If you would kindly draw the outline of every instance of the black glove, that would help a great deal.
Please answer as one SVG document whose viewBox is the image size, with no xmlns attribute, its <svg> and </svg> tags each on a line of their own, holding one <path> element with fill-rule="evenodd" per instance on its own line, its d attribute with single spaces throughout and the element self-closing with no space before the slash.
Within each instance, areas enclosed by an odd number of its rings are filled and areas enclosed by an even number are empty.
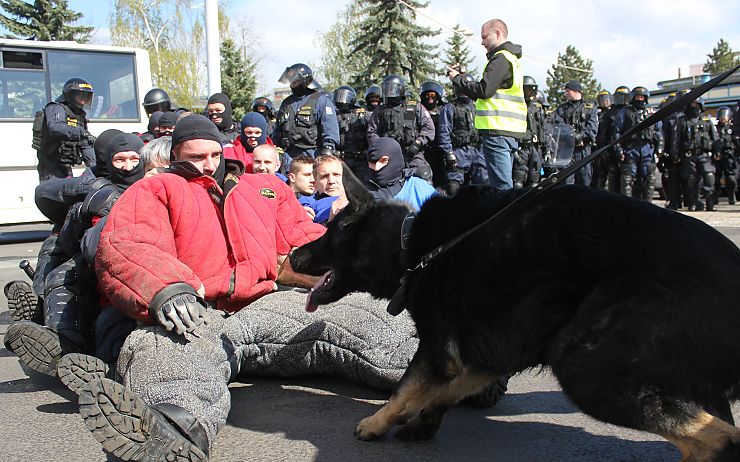
<svg viewBox="0 0 740 462">
<path fill-rule="evenodd" d="M 330 154 L 332 155 L 336 155 L 336 153 L 334 147 L 326 146 L 327 147 L 322 147 L 319 151 L 318 155 L 326 155 Z"/>
<path fill-rule="evenodd" d="M 95 216 L 102 217 L 107 216 L 110 212 L 113 206 L 121 194 L 121 189 L 111 183 L 96 190 L 94 190 L 88 194 L 83 202 L 81 213 L 82 217 L 91 217 Z"/>
<path fill-rule="evenodd" d="M 166 287 L 156 294 L 149 306 L 149 315 L 168 331 L 174 330 L 178 335 L 193 331 L 197 327 L 206 322 L 205 316 L 206 310 L 205 303 L 189 285 L 184 283 L 175 283 Z"/>
<path fill-rule="evenodd" d="M 445 158 L 445 162 L 447 170 L 447 171 L 451 172 L 455 171 L 457 164 L 457 159 L 453 151 L 449 151 L 451 152 L 448 152 Z"/>
<path fill-rule="evenodd" d="M 412 157 L 419 153 L 421 149 L 421 144 L 419 140 L 415 140 L 409 147 L 407 151 L 409 157 Z"/>
<path fill-rule="evenodd" d="M 88 141 L 90 146 L 93 146 L 97 138 L 88 131 L 85 131 L 85 139 L 86 137 Z"/>
</svg>

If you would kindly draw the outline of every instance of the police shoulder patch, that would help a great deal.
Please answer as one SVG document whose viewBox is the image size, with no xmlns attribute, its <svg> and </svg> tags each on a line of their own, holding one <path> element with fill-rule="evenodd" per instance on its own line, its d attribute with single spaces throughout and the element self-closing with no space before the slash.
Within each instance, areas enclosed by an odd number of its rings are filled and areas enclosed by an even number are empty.
<svg viewBox="0 0 740 462">
<path fill-rule="evenodd" d="M 271 199 L 275 199 L 276 195 L 275 191 L 269 188 L 262 188 L 258 191 L 262 196 Z"/>
<path fill-rule="evenodd" d="M 333 110 L 330 105 L 329 107 L 328 104 L 325 108 L 325 113 L 328 114 L 333 114 Z"/>
</svg>

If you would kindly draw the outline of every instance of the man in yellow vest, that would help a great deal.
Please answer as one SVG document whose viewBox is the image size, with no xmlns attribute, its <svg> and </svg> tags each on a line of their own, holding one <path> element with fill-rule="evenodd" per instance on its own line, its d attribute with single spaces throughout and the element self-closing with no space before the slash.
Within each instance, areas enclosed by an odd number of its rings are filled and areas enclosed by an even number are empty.
<svg viewBox="0 0 740 462">
<path fill-rule="evenodd" d="M 448 66 L 448 76 L 457 90 L 476 100 L 476 109 L 475 126 L 481 136 L 482 148 L 486 162 L 491 186 L 502 191 L 512 188 L 512 160 L 514 152 L 518 148 L 519 140 L 524 136 L 527 126 L 527 108 L 523 92 L 523 75 L 519 59 L 522 55 L 521 46 L 513 44 L 508 40 L 508 28 L 501 19 L 493 19 L 483 24 L 481 31 L 482 44 L 487 50 L 488 63 L 479 82 L 465 80 L 459 68 Z"/>
</svg>

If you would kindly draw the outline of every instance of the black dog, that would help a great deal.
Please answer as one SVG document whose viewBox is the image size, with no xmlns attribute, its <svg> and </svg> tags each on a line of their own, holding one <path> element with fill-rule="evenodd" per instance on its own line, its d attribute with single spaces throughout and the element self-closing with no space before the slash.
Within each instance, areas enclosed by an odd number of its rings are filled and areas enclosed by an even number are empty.
<svg viewBox="0 0 740 462">
<path fill-rule="evenodd" d="M 446 410 L 465 397 L 476 393 L 498 377 L 541 365 L 550 367 L 569 398 L 587 414 L 602 421 L 661 435 L 677 446 L 686 461 L 740 460 L 740 430 L 734 426 L 729 402 L 740 398 L 740 249 L 713 228 L 693 218 L 613 194 L 574 186 L 556 187 L 530 200 L 522 200 L 422 269 L 409 274 L 404 301 L 417 326 L 421 345 L 395 393 L 384 408 L 359 423 L 355 435 L 365 440 L 379 437 L 395 425 L 403 425 L 396 436 L 414 439 L 432 438 Z M 321 239 L 297 249 L 290 258 L 294 270 L 324 277 L 310 294 L 307 309 L 335 301 L 352 291 L 363 291 L 384 299 L 392 298 L 406 269 L 414 268 L 429 251 L 487 220 L 521 192 L 498 193 L 488 188 L 463 189 L 455 198 L 431 198 L 414 219 L 406 251 L 401 249 L 401 228 L 408 211 L 401 203 L 376 202 L 346 168 L 344 182 L 350 205 L 337 216 Z"/>
</svg>

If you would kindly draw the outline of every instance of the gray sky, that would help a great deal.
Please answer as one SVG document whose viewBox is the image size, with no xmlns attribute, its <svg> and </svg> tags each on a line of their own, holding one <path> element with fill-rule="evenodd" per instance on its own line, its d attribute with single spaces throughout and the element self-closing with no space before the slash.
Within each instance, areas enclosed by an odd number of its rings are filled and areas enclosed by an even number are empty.
<svg viewBox="0 0 740 462">
<path fill-rule="evenodd" d="M 704 63 L 707 55 L 722 37 L 736 50 L 740 50 L 740 0 L 674 0 L 670 2 L 651 0 L 594 1 L 576 2 L 533 0 L 522 2 L 493 2 L 489 0 L 433 0 L 423 13 L 450 27 L 458 23 L 472 30 L 474 35 L 468 43 L 479 70 L 485 66 L 485 51 L 480 45 L 479 31 L 482 23 L 497 16 L 508 24 L 511 42 L 522 45 L 524 53 L 523 64 L 525 73 L 531 75 L 544 87 L 547 71 L 569 44 L 574 45 L 584 57 L 593 60 L 596 79 L 610 91 L 622 84 L 629 86 L 644 85 L 651 89 L 657 88 L 657 81 L 676 78 L 678 67 L 684 76 L 688 75 L 689 65 Z M 321 51 L 316 44 L 316 34 L 327 31 L 336 20 L 336 14 L 346 6 L 348 0 L 296 1 L 233 0 L 224 2 L 232 22 L 249 21 L 259 36 L 259 43 L 264 57 L 260 71 L 262 91 L 280 85 L 276 82 L 285 67 L 296 62 L 320 63 Z M 70 7 L 85 13 L 85 21 L 101 29 L 95 37 L 104 42 L 107 37 L 108 17 L 112 3 L 89 0 L 70 0 Z M 418 23 L 441 30 L 432 42 L 443 45 L 450 33 L 431 20 L 419 15 Z M 193 1 L 197 8 L 203 2 Z"/>
</svg>

